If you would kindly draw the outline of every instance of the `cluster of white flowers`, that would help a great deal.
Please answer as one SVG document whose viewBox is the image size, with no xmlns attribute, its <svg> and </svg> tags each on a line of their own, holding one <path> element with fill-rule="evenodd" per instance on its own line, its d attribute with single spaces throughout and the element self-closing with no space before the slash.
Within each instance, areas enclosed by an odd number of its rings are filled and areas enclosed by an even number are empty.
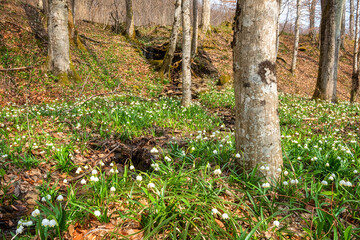
<svg viewBox="0 0 360 240">
<path fill-rule="evenodd" d="M 45 218 L 44 220 L 43 218 L 41 225 L 45 227 L 53 227 L 57 225 L 57 223 L 55 219 L 49 220 Z"/>
<path fill-rule="evenodd" d="M 216 215 L 221 213 L 215 208 L 214 208 L 211 210 L 212 214 Z M 223 213 L 222 216 L 223 219 L 229 219 L 229 215 L 227 213 Z"/>
<path fill-rule="evenodd" d="M 136 175 L 136 180 L 140 182 L 144 179 L 141 177 L 143 176 L 139 175 L 137 177 Z"/>
<path fill-rule="evenodd" d="M 324 180 L 320 182 L 322 183 L 320 184 L 324 185 L 328 185 L 328 182 Z"/>
<path fill-rule="evenodd" d="M 90 181 L 94 182 L 98 182 L 99 180 L 99 178 L 95 176 L 92 175 L 90 178 Z"/>
<path fill-rule="evenodd" d="M 291 179 L 290 182 L 292 184 L 298 184 L 300 182 L 296 179 Z"/>
<path fill-rule="evenodd" d="M 49 195 L 47 195 L 45 199 L 45 197 L 42 197 L 41 201 L 44 202 L 46 202 L 46 199 L 51 200 L 51 196 Z"/>
<path fill-rule="evenodd" d="M 213 173 L 216 175 L 221 175 L 222 172 L 220 168 L 216 168 L 218 169 L 215 169 Z"/>
<path fill-rule="evenodd" d="M 157 154 L 160 152 L 154 147 L 149 151 L 153 154 Z"/>
<path fill-rule="evenodd" d="M 341 180 L 339 183 L 340 185 L 345 186 L 351 187 L 352 185 L 353 184 L 349 181 Z"/>
<path fill-rule="evenodd" d="M 150 189 L 155 187 L 155 184 L 151 182 L 148 184 L 147 183 L 147 187 L 150 188 Z"/>
<path fill-rule="evenodd" d="M 262 188 L 270 188 L 271 187 L 270 183 L 267 182 L 262 184 Z"/>
<path fill-rule="evenodd" d="M 164 159 L 168 162 L 171 162 L 172 161 L 170 157 L 167 156 L 166 155 Z"/>
<path fill-rule="evenodd" d="M 155 171 L 159 171 L 160 169 L 158 163 L 152 163 L 151 165 L 152 169 L 153 167 Z"/>
</svg>

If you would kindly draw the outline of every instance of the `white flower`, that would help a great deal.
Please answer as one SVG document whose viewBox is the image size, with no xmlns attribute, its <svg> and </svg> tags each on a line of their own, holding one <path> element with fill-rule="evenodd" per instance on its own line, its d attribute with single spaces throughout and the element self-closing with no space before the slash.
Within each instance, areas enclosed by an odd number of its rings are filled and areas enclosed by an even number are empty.
<svg viewBox="0 0 360 240">
<path fill-rule="evenodd" d="M 99 165 L 100 163 L 100 166 L 104 166 L 105 165 L 103 161 L 100 161 Z"/>
<path fill-rule="evenodd" d="M 138 175 L 136 178 L 137 181 L 142 181 L 143 180 L 142 176 Z"/>
<path fill-rule="evenodd" d="M 261 166 L 260 169 L 261 170 L 265 170 L 265 166 Z"/>
<path fill-rule="evenodd" d="M 23 222 L 22 225 L 27 226 L 32 226 L 33 225 L 33 221 L 26 221 L 28 222 Z"/>
<path fill-rule="evenodd" d="M 84 169 L 88 169 L 89 168 L 87 164 L 86 166 L 85 164 Z"/>
<path fill-rule="evenodd" d="M 57 198 L 57 201 L 63 201 L 64 199 L 65 198 L 61 195 L 60 194 Z"/>
<path fill-rule="evenodd" d="M 154 183 L 150 183 L 146 186 L 149 188 L 154 188 L 155 186 L 155 184 Z"/>
<path fill-rule="evenodd" d="M 45 218 L 45 219 L 42 220 L 42 226 L 46 226 L 44 227 L 49 226 L 50 221 L 49 220 Z"/>
<path fill-rule="evenodd" d="M 94 176 L 91 176 L 90 179 L 90 181 L 97 182 L 99 181 L 99 178 Z"/>
<path fill-rule="evenodd" d="M 271 188 L 270 183 L 266 182 L 268 183 L 263 183 L 262 186 L 264 188 L 270 188 L 270 186 Z"/>
<path fill-rule="evenodd" d="M 81 167 L 79 167 L 78 169 L 77 167 L 76 174 L 80 174 L 82 171 Z"/>
<path fill-rule="evenodd" d="M 34 217 L 36 217 L 40 215 L 40 210 L 38 209 L 36 209 L 30 214 Z"/>
<path fill-rule="evenodd" d="M 157 154 L 159 152 L 155 147 L 153 148 L 152 148 L 150 152 L 154 154 Z"/>
<path fill-rule="evenodd" d="M 344 185 L 345 187 L 346 183 L 344 180 L 343 181 L 342 179 L 339 183 L 340 185 Z"/>
<path fill-rule="evenodd" d="M 229 218 L 228 214 L 224 213 L 222 215 L 223 220 L 224 219 L 228 219 Z"/>
<path fill-rule="evenodd" d="M 354 170 L 353 173 L 356 174 L 359 172 L 356 170 Z"/>
<path fill-rule="evenodd" d="M 324 180 L 320 183 L 323 185 L 328 185 L 328 182 Z"/>
<path fill-rule="evenodd" d="M 285 181 L 284 180 L 283 185 L 288 185 L 288 183 L 289 182 Z"/>
<path fill-rule="evenodd" d="M 265 170 L 268 171 L 271 169 L 267 166 L 266 168 L 265 166 Z"/>
<path fill-rule="evenodd" d="M 114 166 L 113 161 L 111 164 L 110 162 L 110 167 L 113 167 Z"/>
<path fill-rule="evenodd" d="M 94 215 L 98 217 L 102 214 L 101 213 L 99 210 L 95 210 L 97 211 L 94 211 Z"/>
<path fill-rule="evenodd" d="M 284 176 L 288 176 L 289 172 L 288 171 L 284 171 Z"/>
<path fill-rule="evenodd" d="M 112 173 L 116 172 L 115 171 L 112 167 L 109 172 Z"/>
<path fill-rule="evenodd" d="M 279 221 L 275 220 L 273 223 L 274 227 L 279 227 L 280 223 Z"/>
<path fill-rule="evenodd" d="M 213 208 L 212 211 L 213 214 L 218 214 L 220 212 L 215 208 Z"/>
<path fill-rule="evenodd" d="M 164 159 L 169 162 L 171 162 L 172 161 L 170 157 L 166 156 Z"/>
<path fill-rule="evenodd" d="M 20 234 L 24 231 L 24 227 L 22 225 L 18 227 L 16 231 L 16 234 Z"/>
<path fill-rule="evenodd" d="M 280 173 L 282 170 L 281 168 L 278 168 L 277 171 L 278 172 Z"/>
<path fill-rule="evenodd" d="M 330 166 L 329 163 L 326 163 L 325 166 L 328 167 Z"/>
<path fill-rule="evenodd" d="M 86 180 L 84 179 L 83 179 L 79 182 L 83 185 L 87 184 L 86 183 Z"/>
<path fill-rule="evenodd" d="M 298 182 L 298 180 L 297 179 L 293 179 L 289 182 L 292 184 L 297 184 Z"/>
<path fill-rule="evenodd" d="M 217 154 L 218 153 L 216 149 L 215 151 L 214 149 L 213 154 Z"/>
<path fill-rule="evenodd" d="M 98 171 L 94 169 L 93 171 L 92 169 L 92 175 L 97 175 L 98 173 Z"/>
<path fill-rule="evenodd" d="M 51 200 L 51 196 L 49 194 L 46 196 L 48 200 Z"/>
<path fill-rule="evenodd" d="M 213 173 L 216 175 L 220 175 L 222 172 L 220 168 L 216 169 L 215 169 Z"/>
<path fill-rule="evenodd" d="M 67 179 L 64 179 L 63 182 L 65 184 L 69 183 L 68 182 Z"/>
<path fill-rule="evenodd" d="M 132 170 L 134 170 L 136 168 L 132 165 L 130 165 L 129 169 Z"/>
<path fill-rule="evenodd" d="M 46 198 L 44 197 L 42 197 L 41 200 L 42 202 L 46 202 Z"/>
<path fill-rule="evenodd" d="M 53 219 L 49 221 L 49 225 L 50 227 L 54 227 L 56 224 L 56 220 Z"/>
<path fill-rule="evenodd" d="M 191 150 L 194 151 L 195 151 L 195 147 L 192 147 Z"/>
<path fill-rule="evenodd" d="M 116 190 L 116 188 L 112 186 L 110 189 L 110 191 L 115 192 Z"/>
<path fill-rule="evenodd" d="M 328 180 L 333 181 L 334 179 L 333 175 L 332 177 L 331 175 L 328 179 Z"/>
<path fill-rule="evenodd" d="M 239 153 L 238 152 L 235 156 L 236 158 L 240 158 L 241 157 Z"/>
<path fill-rule="evenodd" d="M 351 187 L 352 185 L 353 184 L 349 181 L 347 181 L 346 183 L 346 187 L 347 186 Z"/>
</svg>

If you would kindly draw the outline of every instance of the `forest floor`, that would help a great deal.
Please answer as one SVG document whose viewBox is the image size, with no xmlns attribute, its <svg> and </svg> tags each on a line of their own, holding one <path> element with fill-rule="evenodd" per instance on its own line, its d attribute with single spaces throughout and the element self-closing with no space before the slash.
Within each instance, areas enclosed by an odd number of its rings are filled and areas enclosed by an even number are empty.
<svg viewBox="0 0 360 240">
<path fill-rule="evenodd" d="M 71 46 L 71 59 L 83 82 L 64 85 L 46 71 L 47 49 L 44 16 L 31 6 L 5 0 L 0 7 L 0 69 L 30 67 L 20 71 L 0 71 L 0 171 L 0 239 L 11 239 L 18 229 L 17 239 L 56 239 L 251 239 L 358 239 L 360 234 L 360 187 L 359 104 L 348 105 L 351 83 L 352 61 L 352 41 L 345 40 L 345 49 L 341 50 L 337 90 L 340 104 L 310 101 L 315 86 L 320 49 L 306 36 L 301 36 L 297 70 L 294 76 L 289 72 L 292 54 L 293 35 L 284 33 L 280 39 L 277 73 L 280 104 L 280 118 L 284 164 L 279 182 L 268 182 L 256 172 L 265 173 L 268 166 L 262 166 L 249 173 L 244 173 L 236 163 L 238 156 L 234 146 L 234 97 L 232 83 L 232 26 L 228 23 L 215 27 L 205 35 L 200 35 L 199 52 L 193 63 L 193 91 L 194 105 L 184 109 L 180 103 L 181 88 L 179 54 L 175 59 L 170 79 L 161 79 L 156 72 L 171 28 L 159 26 L 138 29 L 137 41 L 133 41 L 112 32 L 110 27 L 87 22 L 78 22 L 77 28 L 87 50 Z M 44 218 L 56 221 L 55 227 L 44 226 Z"/>
</svg>

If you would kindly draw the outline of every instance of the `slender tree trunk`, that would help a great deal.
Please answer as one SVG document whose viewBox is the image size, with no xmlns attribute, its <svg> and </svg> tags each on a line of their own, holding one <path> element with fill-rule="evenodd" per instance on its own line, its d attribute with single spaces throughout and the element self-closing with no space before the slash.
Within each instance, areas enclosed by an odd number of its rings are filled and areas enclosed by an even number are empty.
<svg viewBox="0 0 360 240">
<path fill-rule="evenodd" d="M 69 78 L 73 74 L 70 68 L 70 55 L 68 24 L 68 6 L 66 0 L 48 0 L 49 11 L 48 24 L 48 28 L 49 42 L 48 46 L 49 64 L 49 70 L 55 75 L 59 77 L 61 82 L 66 83 L 71 83 Z"/>
<path fill-rule="evenodd" d="M 353 63 L 352 82 L 352 87 L 350 97 L 350 101 L 352 104 L 355 100 L 359 87 L 359 36 L 358 38 L 359 30 L 359 6 L 360 1 L 357 1 L 356 13 L 355 18 L 355 41 L 354 46 Z"/>
<path fill-rule="evenodd" d="M 282 0 L 278 0 L 279 8 L 279 13 L 277 21 L 276 39 L 276 53 L 278 54 L 279 45 L 280 41 L 280 27 L 279 22 L 281 11 L 280 12 L 282 5 Z M 287 22 L 287 19 L 286 20 Z"/>
<path fill-rule="evenodd" d="M 353 40 L 354 38 L 354 0 L 350 0 L 350 15 L 349 19 L 350 17 L 349 29 L 350 39 Z"/>
<path fill-rule="evenodd" d="M 191 55 L 194 56 L 197 54 L 198 36 L 198 0 L 193 0 L 193 30 L 192 34 L 191 51 Z"/>
<path fill-rule="evenodd" d="M 130 38 L 135 38 L 135 32 L 134 21 L 132 5 L 132 0 L 126 0 L 126 35 Z"/>
<path fill-rule="evenodd" d="M 316 10 L 317 0 L 313 0 L 311 1 L 310 10 L 310 20 L 309 18 L 310 22 L 310 34 L 312 41 L 316 41 L 316 37 L 315 20 L 315 16 Z"/>
<path fill-rule="evenodd" d="M 295 24 L 295 30 L 294 45 L 292 62 L 291 66 L 291 70 L 292 74 L 294 74 L 296 69 L 296 65 L 298 52 L 299 42 L 300 29 L 299 29 L 301 13 L 301 0 L 297 0 L 297 12 Z"/>
<path fill-rule="evenodd" d="M 190 13 L 190 0 L 182 0 L 182 25 L 183 29 L 182 52 L 182 106 L 188 107 L 191 103 L 191 36 L 190 32 L 191 28 Z"/>
<path fill-rule="evenodd" d="M 181 0 L 176 0 L 175 5 L 174 20 L 171 34 L 170 39 L 168 50 L 165 56 L 160 70 L 160 74 L 163 78 L 164 75 L 169 75 L 170 69 L 171 64 L 173 59 L 176 48 L 177 41 L 179 28 L 180 27 L 181 7 Z"/>
<path fill-rule="evenodd" d="M 313 99 L 320 99 L 335 102 L 337 101 L 336 97 L 337 75 L 338 62 L 338 58 L 340 43 L 340 33 L 342 14 L 345 0 L 321 0 L 322 7 L 321 26 L 321 39 L 320 52 L 319 67 L 317 81 L 315 90 L 313 95 Z"/>
<path fill-rule="evenodd" d="M 280 136 L 278 112 L 278 102 L 276 72 L 276 32 L 279 7 L 277 0 L 243 0 L 237 2 L 237 7 L 235 15 L 234 38 L 233 43 L 234 65 L 234 78 L 236 109 L 235 108 L 236 116 L 235 131 L 237 151 L 243 153 L 243 158 L 241 164 L 245 170 L 251 170 L 258 166 L 267 166 L 271 169 L 264 173 L 268 179 L 277 178 L 279 174 L 277 170 L 282 164 L 282 153 L 281 149 Z"/>
<path fill-rule="evenodd" d="M 203 0 L 202 12 L 201 23 L 200 27 L 203 33 L 204 31 L 205 33 L 210 30 L 210 21 L 211 9 L 211 5 L 210 0 Z"/>
<path fill-rule="evenodd" d="M 69 28 L 72 39 L 74 39 L 74 42 L 76 42 L 77 32 L 76 33 L 75 22 L 75 0 L 69 0 L 69 11 L 70 9 L 69 16 Z"/>
<path fill-rule="evenodd" d="M 341 28 L 341 40 L 340 47 L 341 49 L 345 49 L 344 43 L 345 37 L 345 32 L 346 28 L 345 23 L 346 8 L 344 5 L 343 14 L 342 12 Z"/>
</svg>

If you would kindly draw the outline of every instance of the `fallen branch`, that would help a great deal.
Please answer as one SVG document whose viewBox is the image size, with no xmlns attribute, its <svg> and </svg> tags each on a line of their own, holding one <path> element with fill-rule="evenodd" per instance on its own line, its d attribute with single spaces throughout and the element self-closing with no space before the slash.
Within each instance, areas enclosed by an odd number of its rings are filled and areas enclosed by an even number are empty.
<svg viewBox="0 0 360 240">
<path fill-rule="evenodd" d="M 99 44 L 109 44 L 109 42 L 104 42 L 96 40 L 93 39 L 85 36 L 86 35 L 80 34 L 80 38 L 81 37 L 89 41 Z"/>
<path fill-rule="evenodd" d="M 28 67 L 23 67 L 13 68 L 1 69 L 0 67 L 0 72 L 16 71 L 19 71 L 26 70 L 34 68 L 34 66 L 26 66 Z"/>
</svg>

